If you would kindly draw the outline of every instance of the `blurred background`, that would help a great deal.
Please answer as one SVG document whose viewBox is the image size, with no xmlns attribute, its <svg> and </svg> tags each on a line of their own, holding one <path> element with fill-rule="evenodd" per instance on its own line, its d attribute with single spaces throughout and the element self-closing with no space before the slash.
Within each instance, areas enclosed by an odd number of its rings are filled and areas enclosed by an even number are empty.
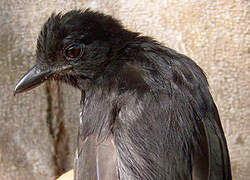
<svg viewBox="0 0 250 180">
<path fill-rule="evenodd" d="M 89 8 L 103 12 L 121 20 L 125 26 L 131 30 L 140 32 L 144 35 L 150 35 L 165 45 L 187 55 L 200 65 L 207 75 L 214 99 L 218 107 L 230 151 L 233 176 L 235 180 L 247 180 L 250 176 L 250 67 L 249 44 L 250 40 L 249 25 L 249 10 L 250 0 L 213 0 L 209 1 L 191 0 L 63 0 L 0 0 L 0 7 L 0 140 L 0 179 L 6 180 L 23 179 L 31 179 L 35 180 L 52 179 L 73 167 L 73 160 L 79 116 L 79 102 L 80 92 L 66 85 L 53 82 L 49 82 L 27 93 L 13 96 L 13 88 L 22 75 L 35 64 L 35 53 L 36 41 L 40 28 L 52 12 L 65 12 L 72 9 Z"/>
</svg>

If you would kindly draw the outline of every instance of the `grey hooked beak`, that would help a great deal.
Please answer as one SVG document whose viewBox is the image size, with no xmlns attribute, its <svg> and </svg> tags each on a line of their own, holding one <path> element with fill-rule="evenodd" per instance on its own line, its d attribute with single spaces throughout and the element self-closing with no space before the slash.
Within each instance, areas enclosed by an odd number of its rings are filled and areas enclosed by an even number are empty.
<svg viewBox="0 0 250 180">
<path fill-rule="evenodd" d="M 24 92 L 32 89 L 38 86 L 48 79 L 53 72 L 51 71 L 53 70 L 44 70 L 42 71 L 39 66 L 40 65 L 36 65 L 30 69 L 18 82 L 14 90 L 14 95 L 18 93 Z"/>
<path fill-rule="evenodd" d="M 28 71 L 18 82 L 14 90 L 14 95 L 18 93 L 21 93 L 32 89 L 38 86 L 48 79 L 53 74 L 57 72 L 61 72 L 65 70 L 68 70 L 72 68 L 72 65 L 67 65 L 60 68 L 52 69 L 41 70 L 39 65 L 37 64 Z"/>
</svg>

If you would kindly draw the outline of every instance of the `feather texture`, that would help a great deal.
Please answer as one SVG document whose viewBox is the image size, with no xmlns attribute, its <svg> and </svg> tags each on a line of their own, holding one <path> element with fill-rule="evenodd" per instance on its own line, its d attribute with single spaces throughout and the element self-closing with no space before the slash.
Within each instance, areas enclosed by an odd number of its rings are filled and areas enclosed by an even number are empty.
<svg viewBox="0 0 250 180">
<path fill-rule="evenodd" d="M 190 58 L 160 44 L 149 37 L 142 36 L 138 33 L 127 30 L 116 20 L 109 16 L 88 10 L 83 11 L 79 10 L 71 11 L 65 14 L 52 15 L 44 25 L 38 38 L 37 45 L 37 64 L 18 82 L 15 92 L 23 92 L 39 85 L 48 79 L 53 79 L 65 82 L 81 90 L 82 94 L 81 104 L 82 108 L 75 161 L 75 180 L 111 180 L 115 179 L 124 180 L 158 180 L 173 179 L 204 180 L 231 179 L 230 161 L 226 141 L 216 106 L 210 93 L 208 83 L 205 75 L 201 68 Z"/>
</svg>

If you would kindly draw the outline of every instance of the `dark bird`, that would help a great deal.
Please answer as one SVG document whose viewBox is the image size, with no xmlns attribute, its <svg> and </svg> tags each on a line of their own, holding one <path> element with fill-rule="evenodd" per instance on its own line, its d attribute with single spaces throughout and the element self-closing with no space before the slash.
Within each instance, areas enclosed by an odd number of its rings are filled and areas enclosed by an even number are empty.
<svg viewBox="0 0 250 180">
<path fill-rule="evenodd" d="M 64 82 L 78 88 L 81 92 L 81 105 L 82 109 L 79 128 L 75 161 L 75 180 L 109 179 L 130 180 L 165 180 L 192 179 L 227 180 L 231 179 L 230 160 L 226 141 L 216 106 L 209 91 L 208 83 L 203 71 L 196 63 L 186 56 L 162 45 L 153 39 L 125 29 L 120 22 L 107 15 L 88 10 L 74 10 L 64 14 L 52 14 L 42 28 L 37 41 L 37 64 L 20 79 L 15 88 L 14 93 L 20 93 L 31 89 L 41 84 L 48 79 L 52 79 Z M 107 178 L 107 172 L 113 175 Z M 94 156 L 95 160 L 88 158 Z"/>
</svg>

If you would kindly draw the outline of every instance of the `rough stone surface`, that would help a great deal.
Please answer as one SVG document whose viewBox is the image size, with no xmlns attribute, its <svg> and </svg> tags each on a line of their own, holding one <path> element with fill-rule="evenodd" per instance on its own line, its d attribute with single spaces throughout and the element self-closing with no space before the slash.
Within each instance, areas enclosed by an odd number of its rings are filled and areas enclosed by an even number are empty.
<svg viewBox="0 0 250 180">
<path fill-rule="evenodd" d="M 181 0 L 82 0 L 75 1 L 69 0 L 62 1 L 55 0 L 0 0 L 0 92 L 1 96 L 0 107 L 0 179 L 51 179 L 66 170 L 72 168 L 79 114 L 79 102 L 80 92 L 70 87 L 56 83 L 48 83 L 27 93 L 13 97 L 13 88 L 17 81 L 35 62 L 35 47 L 37 34 L 43 23 L 53 11 L 57 12 L 89 7 L 109 14 L 121 20 L 125 26 L 132 30 L 141 32 L 145 35 L 150 35 L 164 44 L 181 52 L 192 58 L 203 68 L 207 75 L 213 96 L 218 107 L 228 143 L 230 151 L 234 179 L 245 180 L 250 176 L 250 97 L 249 18 L 249 0 L 223 0 L 217 1 Z"/>
</svg>

